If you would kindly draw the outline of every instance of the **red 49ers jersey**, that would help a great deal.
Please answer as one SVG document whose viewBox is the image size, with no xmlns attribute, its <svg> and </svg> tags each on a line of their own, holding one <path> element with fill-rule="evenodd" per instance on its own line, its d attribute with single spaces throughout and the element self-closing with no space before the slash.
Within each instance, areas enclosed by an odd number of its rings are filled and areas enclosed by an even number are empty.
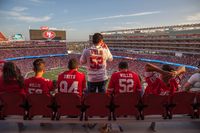
<svg viewBox="0 0 200 133">
<path fill-rule="evenodd" d="M 22 94 L 25 94 L 24 89 L 25 88 L 20 87 L 18 81 L 16 80 L 11 80 L 7 83 L 4 82 L 2 77 L 0 77 L 0 93 L 3 92 L 9 93 L 14 92 L 18 92 Z"/>
<path fill-rule="evenodd" d="M 50 91 L 54 90 L 53 89 L 53 82 L 51 80 L 43 78 L 44 77 L 33 77 L 26 79 L 24 83 L 25 85 L 25 89 L 27 94 L 50 94 Z"/>
<path fill-rule="evenodd" d="M 75 93 L 79 95 L 80 96 L 82 96 L 83 89 L 84 91 L 86 87 L 86 83 L 85 76 L 83 73 L 79 72 L 76 70 L 68 70 L 70 71 L 66 71 L 60 74 L 58 77 L 57 86 L 58 84 L 58 91 L 64 93 Z"/>
<path fill-rule="evenodd" d="M 166 88 L 161 80 L 157 74 L 153 72 L 145 72 L 145 80 L 147 83 L 148 84 L 145 90 L 145 94 L 159 94 L 164 92 L 164 90 L 162 89 Z"/>
<path fill-rule="evenodd" d="M 168 86 L 155 74 L 157 73 L 151 72 L 145 72 L 145 79 L 148 85 L 147 86 L 145 90 L 145 94 L 155 94 L 159 95 L 160 94 L 164 94 L 169 93 L 170 95 L 174 93 L 176 90 L 177 92 L 178 86 L 178 82 L 177 84 L 176 78 L 173 78 L 169 79 L 168 84 L 169 84 Z"/>
<path fill-rule="evenodd" d="M 120 72 L 116 72 L 112 74 L 108 87 L 107 92 L 109 94 L 115 93 L 114 94 L 120 93 L 131 92 L 141 91 L 141 84 L 139 78 L 139 77 L 136 73 L 129 71 L 118 71 Z"/>
</svg>

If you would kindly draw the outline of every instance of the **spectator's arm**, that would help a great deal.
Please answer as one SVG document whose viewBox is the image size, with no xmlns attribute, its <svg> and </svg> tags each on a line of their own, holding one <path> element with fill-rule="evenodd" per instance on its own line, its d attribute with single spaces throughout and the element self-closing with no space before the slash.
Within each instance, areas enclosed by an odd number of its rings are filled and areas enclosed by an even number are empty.
<svg viewBox="0 0 200 133">
<path fill-rule="evenodd" d="M 136 89 L 138 89 L 134 91 L 137 91 L 142 92 L 141 79 L 142 78 L 138 75 L 136 79 L 136 84 L 137 82 L 136 87 L 137 85 Z"/>
<path fill-rule="evenodd" d="M 113 59 L 113 57 L 109 49 L 106 49 L 107 51 L 108 56 L 106 57 L 108 57 L 108 61 L 112 61 Z"/>
<path fill-rule="evenodd" d="M 164 75 L 167 74 L 169 74 L 169 72 L 164 71 L 157 66 L 149 63 L 147 64 L 146 64 L 145 68 L 146 72 L 157 72 Z"/>
<path fill-rule="evenodd" d="M 194 79 L 196 79 L 195 75 L 192 75 L 184 85 L 184 90 L 189 91 L 193 84 L 194 84 L 196 80 Z"/>
<path fill-rule="evenodd" d="M 115 84 L 113 79 L 113 75 L 112 75 L 110 80 L 109 83 L 108 87 L 106 91 L 106 92 L 108 95 L 112 95 L 114 92 L 114 84 Z"/>
<path fill-rule="evenodd" d="M 87 63 L 87 59 L 85 58 L 87 58 L 85 54 L 86 54 L 86 50 L 85 48 L 80 58 L 80 64 L 86 64 Z"/>
<path fill-rule="evenodd" d="M 186 70 L 185 66 L 183 66 L 179 67 L 176 71 L 170 72 L 173 74 L 171 75 L 178 76 L 186 72 Z"/>
</svg>

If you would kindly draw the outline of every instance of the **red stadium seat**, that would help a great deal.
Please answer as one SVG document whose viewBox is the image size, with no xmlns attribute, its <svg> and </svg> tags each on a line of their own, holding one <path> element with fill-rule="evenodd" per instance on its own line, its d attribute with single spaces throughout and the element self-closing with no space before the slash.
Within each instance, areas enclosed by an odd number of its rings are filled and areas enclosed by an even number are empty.
<svg viewBox="0 0 200 133">
<path fill-rule="evenodd" d="M 118 117 L 119 116 L 124 116 L 131 115 L 135 116 L 139 115 L 139 112 L 137 108 L 136 107 L 139 101 L 139 94 L 135 93 L 120 93 L 115 96 L 114 97 L 114 103 L 116 107 L 115 112 L 114 110 L 114 115 Z"/>
<path fill-rule="evenodd" d="M 29 119 L 30 119 L 35 116 L 39 115 L 43 116 L 50 117 L 53 119 L 53 111 L 51 107 L 52 105 L 52 97 L 49 96 L 44 94 L 32 94 L 27 97 L 28 103 L 30 107 L 29 112 Z"/>
<path fill-rule="evenodd" d="M 197 112 L 194 112 L 198 114 L 196 114 L 198 119 L 200 115 L 200 92 L 198 92 L 196 96 L 196 101 L 197 99 L 196 103 L 197 101 L 196 106 L 196 110 L 195 111 Z"/>
<path fill-rule="evenodd" d="M 89 115 L 89 117 L 95 116 L 106 117 L 107 115 L 109 120 L 110 116 L 110 112 L 109 107 L 111 99 L 108 95 L 100 93 L 90 93 L 85 96 L 84 104 L 89 107 L 86 109 L 85 116 L 85 120 L 87 120 Z"/>
<path fill-rule="evenodd" d="M 19 93 L 3 93 L 1 94 L 0 94 L 1 110 L 1 118 L 5 117 L 3 116 L 12 115 L 19 115 L 24 116 L 25 119 L 25 108 L 24 110 L 23 105 L 25 101 L 25 96 Z"/>
<path fill-rule="evenodd" d="M 166 110 L 168 103 L 168 96 L 166 95 L 160 95 L 148 94 L 150 95 L 145 95 L 143 98 L 144 109 L 143 110 L 142 114 L 143 116 L 150 115 L 162 115 L 165 119 L 167 115 L 167 110 Z"/>
<path fill-rule="evenodd" d="M 193 115 L 193 106 L 195 95 L 195 93 L 189 92 L 176 92 L 178 93 L 174 93 L 174 95 L 172 97 L 171 106 L 172 104 L 171 113 L 172 115 L 179 114 L 188 114 Z"/>
<path fill-rule="evenodd" d="M 55 101 L 58 107 L 57 114 L 56 118 L 59 119 L 61 115 L 62 116 L 66 115 L 73 116 L 80 116 L 82 114 L 80 110 L 81 104 L 81 99 L 77 94 L 71 93 L 57 93 L 55 96 Z"/>
</svg>

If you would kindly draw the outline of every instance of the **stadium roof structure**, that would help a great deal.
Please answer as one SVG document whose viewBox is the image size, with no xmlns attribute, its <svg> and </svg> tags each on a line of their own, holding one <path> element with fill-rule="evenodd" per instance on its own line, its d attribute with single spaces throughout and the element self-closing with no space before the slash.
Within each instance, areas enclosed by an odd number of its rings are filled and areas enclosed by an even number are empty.
<svg viewBox="0 0 200 133">
<path fill-rule="evenodd" d="M 0 33 L 0 41 L 7 41 L 8 40 L 5 35 L 1 32 Z"/>
<path fill-rule="evenodd" d="M 140 32 L 139 33 L 141 32 L 142 33 L 148 32 L 147 33 L 158 31 L 173 31 L 188 30 L 200 29 L 200 23 L 195 23 L 197 24 L 192 24 L 178 25 L 166 26 L 154 27 L 144 28 L 128 29 L 118 30 L 104 31 L 100 32 L 104 35 L 115 34 L 123 34 L 136 33 Z"/>
</svg>

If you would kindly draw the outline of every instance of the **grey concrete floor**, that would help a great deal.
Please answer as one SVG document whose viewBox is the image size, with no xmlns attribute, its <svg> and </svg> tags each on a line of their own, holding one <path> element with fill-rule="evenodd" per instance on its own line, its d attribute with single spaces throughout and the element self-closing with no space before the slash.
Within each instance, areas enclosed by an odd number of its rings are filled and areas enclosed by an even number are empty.
<svg viewBox="0 0 200 133">
<path fill-rule="evenodd" d="M 42 126 L 41 127 L 39 123 L 25 123 L 24 129 L 20 130 L 19 131 L 18 125 L 17 123 L 11 122 L 1 122 L 0 125 L 0 133 L 100 133 L 101 131 L 102 124 L 97 124 L 94 129 L 85 128 L 84 129 L 83 124 L 68 124 L 58 123 L 44 124 L 46 125 Z M 200 133 L 200 121 L 190 122 L 175 122 L 171 121 L 169 122 L 156 122 L 156 132 L 159 133 L 174 133 L 172 132 L 179 133 Z M 135 122 L 133 123 L 124 123 L 120 124 L 124 131 L 122 132 L 127 133 L 134 133 L 132 132 L 139 133 L 149 133 L 153 132 L 153 131 L 149 129 L 150 123 L 150 122 L 139 123 Z M 118 127 L 118 124 L 112 124 L 112 129 L 111 133 L 119 133 L 120 131 Z"/>
</svg>

